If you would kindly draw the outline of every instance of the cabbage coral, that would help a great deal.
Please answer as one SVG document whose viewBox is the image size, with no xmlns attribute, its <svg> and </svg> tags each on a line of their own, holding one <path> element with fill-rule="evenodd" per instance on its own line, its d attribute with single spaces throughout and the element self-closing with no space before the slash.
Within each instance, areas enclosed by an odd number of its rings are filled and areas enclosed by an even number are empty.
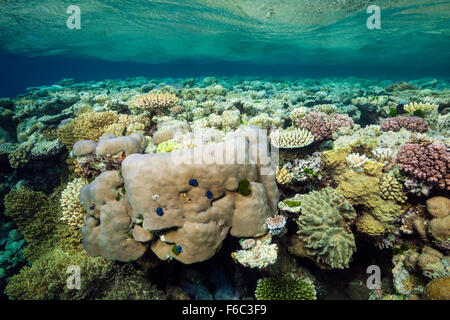
<svg viewBox="0 0 450 320">
<path fill-rule="evenodd" d="M 297 221 L 299 228 L 298 234 L 299 240 L 303 243 L 302 248 L 308 257 L 312 258 L 319 266 L 326 268 L 347 268 L 351 259 L 353 253 L 356 249 L 354 237 L 350 229 L 350 225 L 356 217 L 356 213 L 350 203 L 346 201 L 344 197 L 332 188 L 328 187 L 318 191 L 312 191 L 302 199 L 302 213 Z"/>
</svg>

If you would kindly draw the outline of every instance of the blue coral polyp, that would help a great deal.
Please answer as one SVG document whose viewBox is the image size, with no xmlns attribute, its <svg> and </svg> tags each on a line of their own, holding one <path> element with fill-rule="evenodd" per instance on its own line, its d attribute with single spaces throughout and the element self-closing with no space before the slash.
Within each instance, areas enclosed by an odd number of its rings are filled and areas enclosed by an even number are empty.
<svg viewBox="0 0 450 320">
<path fill-rule="evenodd" d="M 206 193 L 206 197 L 209 199 L 212 199 L 213 197 L 213 195 L 211 191 L 207 191 Z"/>
<path fill-rule="evenodd" d="M 196 179 L 192 179 L 189 181 L 189 185 L 196 187 L 199 185 L 197 180 Z"/>
<path fill-rule="evenodd" d="M 159 216 L 162 216 L 164 213 L 162 208 L 158 207 L 156 210 L 156 214 Z"/>
<path fill-rule="evenodd" d="M 95 208 L 95 204 L 91 205 L 89 208 L 90 210 L 94 210 Z"/>
</svg>

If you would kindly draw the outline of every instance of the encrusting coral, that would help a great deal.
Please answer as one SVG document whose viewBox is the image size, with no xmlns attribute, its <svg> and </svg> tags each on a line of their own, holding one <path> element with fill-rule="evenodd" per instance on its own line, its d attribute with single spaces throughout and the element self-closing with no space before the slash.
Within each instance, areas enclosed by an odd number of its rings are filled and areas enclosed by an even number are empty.
<svg viewBox="0 0 450 320">
<path fill-rule="evenodd" d="M 330 187 L 317 191 L 312 191 L 302 199 L 302 213 L 297 221 L 299 227 L 298 236 L 293 238 L 293 243 L 290 248 L 291 252 L 297 255 L 310 257 L 320 266 L 326 268 L 337 268 L 342 269 L 348 267 L 353 253 L 356 249 L 355 240 L 350 227 L 356 217 L 356 213 L 352 206 L 345 200 L 343 196 Z"/>
</svg>

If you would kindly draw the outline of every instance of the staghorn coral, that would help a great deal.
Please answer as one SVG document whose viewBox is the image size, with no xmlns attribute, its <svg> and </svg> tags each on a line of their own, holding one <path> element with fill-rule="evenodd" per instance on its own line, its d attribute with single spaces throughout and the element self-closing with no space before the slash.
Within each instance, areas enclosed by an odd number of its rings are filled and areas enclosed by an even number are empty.
<svg viewBox="0 0 450 320">
<path fill-rule="evenodd" d="M 337 108 L 336 105 L 332 104 L 319 104 L 321 105 L 316 105 L 313 107 L 313 111 L 317 112 L 321 112 L 325 113 L 329 115 L 337 112 Z"/>
<path fill-rule="evenodd" d="M 397 155 L 396 161 L 402 171 L 415 178 L 420 181 L 427 182 L 442 189 L 450 190 L 450 152 L 448 148 L 444 143 L 436 142 L 432 143 L 428 142 L 423 144 L 413 143 L 407 143 L 403 145 Z"/>
<path fill-rule="evenodd" d="M 272 131 L 270 135 L 271 143 L 275 146 L 279 148 L 284 149 L 298 148 L 305 147 L 309 145 L 314 142 L 314 137 L 311 132 L 305 129 L 293 128 L 289 128 L 285 130 L 281 129 L 274 131 Z"/>
<path fill-rule="evenodd" d="M 407 198 L 406 194 L 403 190 L 403 185 L 395 176 L 392 172 L 381 175 L 379 188 L 380 187 L 381 198 L 388 200 L 394 200 L 400 203 L 405 203 Z"/>
<path fill-rule="evenodd" d="M 437 110 L 437 105 L 432 104 L 428 103 L 423 103 L 411 102 L 406 105 L 402 108 L 410 115 L 415 115 L 419 112 L 425 115 L 431 113 L 436 110 Z"/>
<path fill-rule="evenodd" d="M 68 183 L 65 189 L 61 192 L 60 204 L 62 211 L 62 215 L 61 219 L 67 223 L 75 229 L 81 229 L 84 222 L 84 217 L 86 213 L 80 202 L 78 198 L 79 192 L 82 187 L 88 183 L 88 181 L 82 178 L 76 178 Z"/>
<path fill-rule="evenodd" d="M 164 93 L 160 94 L 150 93 L 138 97 L 133 105 L 129 107 L 133 108 L 133 107 L 149 112 L 158 112 L 169 109 L 175 105 L 178 101 L 178 98 L 173 94 Z"/>
<path fill-rule="evenodd" d="M 267 278 L 263 278 L 258 280 L 255 292 L 255 296 L 257 300 L 316 300 L 316 291 L 314 285 L 310 281 L 299 278 L 293 279 L 286 277 L 269 277 Z"/>
<path fill-rule="evenodd" d="M 65 145 L 68 150 L 72 150 L 73 145 L 78 141 L 83 140 L 91 140 L 96 141 L 107 132 L 109 127 L 117 123 L 118 119 L 118 115 L 115 113 L 110 111 L 104 112 L 98 112 L 88 111 L 80 114 L 75 118 L 58 129 L 58 137 Z"/>
<path fill-rule="evenodd" d="M 389 118 L 385 119 L 381 124 L 382 131 L 398 131 L 402 128 L 412 131 L 419 132 L 424 132 L 428 130 L 428 123 L 422 118 L 414 116 L 397 116 L 399 117 Z"/>
<path fill-rule="evenodd" d="M 291 249 L 294 254 L 310 257 L 321 267 L 326 268 L 337 268 L 342 269 L 348 267 L 353 253 L 356 249 L 354 237 L 350 229 L 350 225 L 356 217 L 356 212 L 346 199 L 334 189 L 328 187 L 318 191 L 313 191 L 303 197 L 302 204 L 302 213 L 297 221 L 299 227 L 298 234 L 298 240 Z"/>
<path fill-rule="evenodd" d="M 293 122 L 297 119 L 304 117 L 304 116 L 311 110 L 305 107 L 299 107 L 294 109 L 290 112 L 289 117 Z"/>
</svg>

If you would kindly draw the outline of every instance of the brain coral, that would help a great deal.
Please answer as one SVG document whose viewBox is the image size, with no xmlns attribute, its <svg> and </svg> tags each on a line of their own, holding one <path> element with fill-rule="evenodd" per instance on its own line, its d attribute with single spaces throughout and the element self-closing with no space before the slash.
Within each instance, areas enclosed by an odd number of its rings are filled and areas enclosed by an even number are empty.
<svg viewBox="0 0 450 320">
<path fill-rule="evenodd" d="M 448 147 L 445 143 L 435 142 L 433 143 L 424 144 L 412 143 L 407 143 L 403 145 L 397 155 L 396 161 L 399 165 L 400 169 L 418 180 L 425 181 L 442 189 L 450 190 L 450 152 Z"/>
<path fill-rule="evenodd" d="M 352 255 L 356 248 L 354 237 L 350 229 L 350 225 L 356 217 L 356 212 L 350 204 L 345 198 L 332 188 L 328 187 L 318 191 L 312 191 L 302 199 L 302 213 L 297 221 L 299 227 L 298 236 L 299 238 L 294 249 L 294 253 L 298 254 L 304 252 L 306 256 L 310 257 L 320 266 L 326 268 L 338 268 L 342 269 L 348 267 Z"/>
<path fill-rule="evenodd" d="M 316 291 L 314 285 L 309 281 L 304 280 L 300 278 L 292 279 L 285 277 L 271 277 L 267 278 L 263 278 L 258 280 L 255 292 L 255 296 L 257 300 L 316 300 Z"/>
<path fill-rule="evenodd" d="M 399 117 L 389 118 L 385 119 L 381 124 L 382 131 L 398 131 L 402 128 L 412 131 L 423 132 L 428 130 L 428 123 L 422 118 L 414 116 L 397 116 Z"/>
<path fill-rule="evenodd" d="M 259 144 L 257 140 L 261 131 L 252 127 L 238 131 L 224 142 L 208 144 L 198 148 L 177 150 L 170 153 L 146 154 L 135 154 L 127 156 L 122 163 L 121 171 L 108 171 L 101 174 L 91 183 L 81 189 L 80 196 L 81 203 L 88 213 L 82 230 L 84 247 L 89 254 L 94 256 L 101 255 L 107 259 L 123 261 L 133 261 L 142 256 L 146 250 L 148 241 L 152 251 L 162 260 L 172 258 L 188 264 L 203 261 L 212 257 L 228 233 L 236 237 L 254 237 L 267 233 L 266 219 L 276 212 L 279 195 L 266 146 Z M 251 193 L 244 195 L 237 192 L 239 182 L 247 179 L 250 183 Z M 126 194 L 121 194 L 122 187 Z"/>
</svg>

